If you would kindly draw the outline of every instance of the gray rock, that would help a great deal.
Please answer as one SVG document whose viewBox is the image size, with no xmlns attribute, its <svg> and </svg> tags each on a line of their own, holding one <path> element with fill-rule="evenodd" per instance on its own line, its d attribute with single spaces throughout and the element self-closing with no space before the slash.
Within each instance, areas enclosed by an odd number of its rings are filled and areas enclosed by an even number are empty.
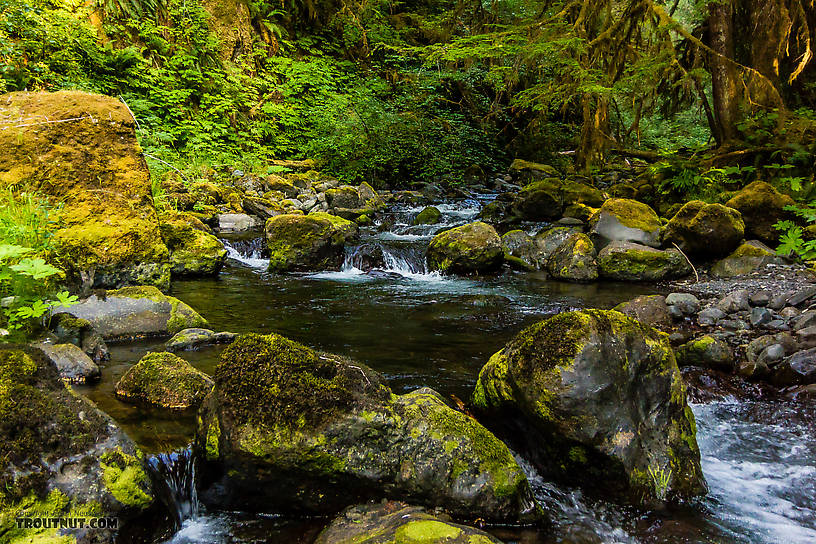
<svg viewBox="0 0 816 544">
<path fill-rule="evenodd" d="M 610 242 L 615 241 L 631 242 L 656 248 L 660 247 L 660 224 L 659 219 L 655 212 L 647 205 L 634 200 L 613 198 L 605 201 L 601 209 L 590 218 L 591 229 L 590 236 L 594 243 L 601 248 Z"/>
<path fill-rule="evenodd" d="M 754 380 L 760 380 L 765 378 L 770 374 L 770 370 L 767 364 L 757 360 L 753 361 L 743 360 L 739 362 L 738 369 L 738 374 L 743 377 Z"/>
<path fill-rule="evenodd" d="M 578 233 L 582 232 L 580 228 L 562 226 L 543 229 L 535 235 L 535 241 L 541 252 L 541 259 L 545 262 L 548 257 L 553 254 L 564 241 L 572 235 Z"/>
<path fill-rule="evenodd" d="M 717 322 L 717 326 L 724 329 L 731 331 L 737 331 L 746 330 L 750 328 L 746 322 L 739 319 L 723 319 Z"/>
<path fill-rule="evenodd" d="M 739 289 L 728 294 L 721 299 L 716 304 L 717 308 L 726 313 L 734 313 L 743 310 L 750 310 L 749 293 L 746 289 Z"/>
<path fill-rule="evenodd" d="M 571 217 L 563 217 L 558 220 L 555 224 L 563 226 L 571 226 L 582 227 L 584 224 L 584 222 L 577 218 Z"/>
<path fill-rule="evenodd" d="M 771 297 L 770 293 L 766 291 L 759 291 L 750 295 L 749 301 L 752 306 L 759 306 L 764 307 L 768 305 L 770 301 Z"/>
<path fill-rule="evenodd" d="M 791 306 L 797 306 L 810 299 L 816 296 L 816 285 L 811 285 L 800 289 L 788 297 L 787 304 Z"/>
<path fill-rule="evenodd" d="M 238 336 L 234 333 L 228 332 L 215 332 L 209 329 L 195 328 L 188 328 L 177 333 L 169 340 L 165 344 L 165 349 L 171 352 L 196 350 L 206 346 L 231 343 Z"/>
<path fill-rule="evenodd" d="M 217 216 L 218 220 L 218 227 L 221 232 L 243 232 L 258 228 L 260 228 L 264 223 L 256 217 L 245 214 L 230 213 L 232 214 L 220 214 Z"/>
<path fill-rule="evenodd" d="M 758 361 L 770 366 L 781 360 L 785 357 L 785 348 L 780 344 L 774 344 L 767 347 L 759 354 Z"/>
<path fill-rule="evenodd" d="M 677 320 L 681 320 L 685 317 L 685 313 L 676 305 L 668 306 L 668 312 L 672 319 Z"/>
<path fill-rule="evenodd" d="M 816 347 L 798 352 L 783 361 L 775 367 L 771 376 L 771 382 L 779 386 L 806 385 L 816 383 Z"/>
<path fill-rule="evenodd" d="M 686 293 L 670 293 L 666 298 L 666 303 L 670 306 L 675 306 L 685 315 L 691 315 L 700 311 L 700 301 L 696 296 Z"/>
<path fill-rule="evenodd" d="M 753 240 L 743 244 L 730 255 L 714 264 L 711 269 L 711 274 L 716 277 L 731 277 L 749 274 L 755 271 L 763 268 L 770 264 L 784 264 L 784 259 L 776 254 L 774 251 L 759 241 Z"/>
<path fill-rule="evenodd" d="M 808 349 L 816 347 L 816 326 L 813 326 L 805 328 L 796 331 L 796 337 L 799 343 L 799 346 L 803 349 Z"/>
<path fill-rule="evenodd" d="M 766 328 L 776 330 L 782 331 L 786 331 L 790 330 L 790 326 L 783 320 L 779 319 L 775 319 L 766 324 Z"/>
<path fill-rule="evenodd" d="M 787 320 L 794 318 L 801 314 L 801 311 L 794 307 L 785 307 L 779 311 L 780 317 Z"/>
<path fill-rule="evenodd" d="M 715 325 L 718 321 L 726 317 L 727 314 L 718 308 L 713 306 L 705 309 L 698 313 L 698 323 L 702 326 L 711 326 Z"/>
<path fill-rule="evenodd" d="M 734 361 L 733 353 L 727 343 L 710 335 L 705 335 L 681 346 L 675 351 L 677 362 L 679 366 L 698 366 L 730 371 L 733 367 Z"/>
<path fill-rule="evenodd" d="M 66 380 L 71 383 L 82 384 L 99 379 L 101 372 L 96 363 L 80 348 L 73 344 L 53 344 L 41 343 L 36 345 L 56 366 L 62 379 Z"/>
<path fill-rule="evenodd" d="M 672 321 L 664 297 L 660 295 L 642 295 L 618 305 L 613 309 L 636 319 L 645 325 L 650 326 L 670 326 Z"/>
<path fill-rule="evenodd" d="M 101 335 L 96 331 L 88 321 L 79 319 L 65 312 L 53 314 L 49 322 L 49 327 L 56 338 L 55 344 L 70 343 L 78 346 L 90 357 L 96 362 L 104 361 L 110 358 L 109 349 Z"/>
<path fill-rule="evenodd" d="M 593 281 L 598 278 L 598 267 L 596 259 L 597 255 L 593 244 L 587 235 L 580 233 L 571 235 L 547 260 L 547 270 L 553 278 L 573 282 L 584 282 Z"/>
<path fill-rule="evenodd" d="M 770 300 L 768 307 L 774 310 L 780 310 L 786 306 L 791 295 L 790 291 L 773 295 Z"/>
<path fill-rule="evenodd" d="M 761 336 L 751 341 L 746 348 L 745 354 L 748 362 L 757 362 L 762 352 L 770 346 L 777 344 L 783 346 L 786 355 L 794 352 L 798 349 L 796 341 L 790 333 L 782 332 L 777 334 Z"/>
<path fill-rule="evenodd" d="M 758 327 L 770 323 L 773 319 L 773 315 L 771 311 L 766 308 L 762 307 L 754 307 L 750 313 L 750 322 L 753 327 Z"/>
<path fill-rule="evenodd" d="M 793 325 L 793 329 L 798 331 L 799 330 L 814 326 L 816 326 L 816 310 L 808 310 L 801 313 L 794 321 Z"/>
<path fill-rule="evenodd" d="M 501 238 L 502 247 L 505 254 L 520 260 L 529 269 L 538 269 L 544 265 L 546 261 L 541 247 L 536 243 L 535 239 L 522 230 L 514 230 L 504 234 Z"/>
</svg>

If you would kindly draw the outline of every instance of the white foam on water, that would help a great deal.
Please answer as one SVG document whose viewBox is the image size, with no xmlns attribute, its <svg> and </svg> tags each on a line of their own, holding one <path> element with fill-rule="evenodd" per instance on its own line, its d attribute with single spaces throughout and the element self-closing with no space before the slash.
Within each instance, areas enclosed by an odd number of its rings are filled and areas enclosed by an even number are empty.
<svg viewBox="0 0 816 544">
<path fill-rule="evenodd" d="M 163 544 L 227 544 L 230 532 L 229 525 L 224 518 L 217 516 L 203 516 L 193 519 L 188 519 L 183 522 L 181 528 L 169 539 Z"/>
<path fill-rule="evenodd" d="M 249 256 L 244 256 L 227 241 L 222 240 L 227 251 L 227 258 L 240 262 L 240 263 L 252 268 L 266 270 L 269 265 L 269 259 L 260 256 L 259 252 L 255 251 Z"/>
</svg>

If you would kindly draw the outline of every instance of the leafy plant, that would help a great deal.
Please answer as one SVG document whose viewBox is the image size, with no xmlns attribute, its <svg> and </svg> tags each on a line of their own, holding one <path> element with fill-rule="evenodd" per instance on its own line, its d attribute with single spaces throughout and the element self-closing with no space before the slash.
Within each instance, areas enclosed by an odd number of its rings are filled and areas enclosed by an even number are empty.
<svg viewBox="0 0 816 544">
<path fill-rule="evenodd" d="M 668 471 L 662 468 L 657 468 L 650 466 L 648 468 L 648 472 L 652 480 L 656 498 L 660 500 L 666 500 L 668 491 L 672 476 L 672 469 L 668 467 Z"/>
</svg>

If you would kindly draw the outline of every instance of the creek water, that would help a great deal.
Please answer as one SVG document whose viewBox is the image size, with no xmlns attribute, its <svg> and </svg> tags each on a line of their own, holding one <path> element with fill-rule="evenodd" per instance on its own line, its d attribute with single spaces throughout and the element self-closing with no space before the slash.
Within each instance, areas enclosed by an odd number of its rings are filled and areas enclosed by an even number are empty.
<svg viewBox="0 0 816 544">
<path fill-rule="evenodd" d="M 172 293 L 204 314 L 214 330 L 276 332 L 318 349 L 351 356 L 384 374 L 397 394 L 425 385 L 467 401 L 482 364 L 523 327 L 561 311 L 585 307 L 607 308 L 640 294 L 660 292 L 651 285 L 600 283 L 582 285 L 553 282 L 536 273 L 506 273 L 500 276 L 470 279 L 444 277 L 427 271 L 423 256 L 428 243 L 439 229 L 472 221 L 487 197 L 439 205 L 443 223 L 431 226 L 410 225 L 419 208 L 402 208 L 385 215 L 379 224 L 363 229 L 359 246 L 349 247 L 342 271 L 295 275 L 267 274 L 262 240 L 257 235 L 226 239 L 230 260 L 218 279 L 176 281 Z M 704 471 L 711 493 L 699 502 L 659 512 L 637 512 L 543 480 L 524 461 L 538 498 L 554 521 L 551 527 L 537 530 L 490 529 L 506 542 L 539 543 L 733 542 L 759 544 L 783 542 L 792 544 L 816 542 L 816 428 L 813 406 L 734 400 L 694 405 Z M 113 396 L 113 387 L 123 373 L 149 350 L 163 350 L 162 341 L 114 345 L 99 384 L 77 388 L 110 414 L 143 449 L 150 453 L 154 472 L 166 483 L 165 498 L 177 531 L 159 538 L 176 544 L 234 542 L 310 543 L 327 520 L 290 520 L 269 513 L 262 515 L 237 512 L 203 512 L 194 495 L 194 469 L 184 449 L 192 438 L 195 422 L 194 412 L 169 412 L 121 403 Z M 221 347 L 179 354 L 206 373 L 213 373 Z M 525 225 L 524 229 L 535 232 L 541 225 Z"/>
</svg>

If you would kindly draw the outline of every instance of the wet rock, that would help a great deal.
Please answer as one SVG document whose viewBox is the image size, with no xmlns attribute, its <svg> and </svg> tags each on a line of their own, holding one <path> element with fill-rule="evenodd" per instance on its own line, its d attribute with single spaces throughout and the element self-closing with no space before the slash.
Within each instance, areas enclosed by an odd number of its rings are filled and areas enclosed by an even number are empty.
<svg viewBox="0 0 816 544">
<path fill-rule="evenodd" d="M 794 318 L 801 314 L 799 310 L 794 307 L 784 307 L 779 313 L 781 318 L 789 320 Z"/>
<path fill-rule="evenodd" d="M 716 304 L 717 308 L 726 313 L 733 313 L 750 309 L 749 294 L 748 290 L 744 289 L 739 289 L 728 294 L 719 300 Z"/>
<path fill-rule="evenodd" d="M 550 256 L 547 261 L 547 270 L 554 279 L 575 282 L 586 282 L 596 280 L 599 275 L 595 248 L 588 236 L 581 233 L 576 233 L 567 238 Z"/>
<path fill-rule="evenodd" d="M 718 204 L 707 204 L 702 201 L 694 200 L 686 203 L 667 224 L 664 233 L 663 239 L 667 244 L 675 243 L 685 252 L 692 255 L 716 257 L 726 255 L 737 247 L 743 237 L 745 228 L 741 215 L 737 210 Z"/>
<path fill-rule="evenodd" d="M 786 331 L 790 330 L 789 325 L 783 320 L 779 319 L 775 319 L 766 324 L 766 328 L 775 330 Z"/>
<path fill-rule="evenodd" d="M 698 323 L 702 326 L 711 326 L 715 325 L 718 321 L 726 317 L 726 313 L 716 307 L 710 307 L 699 312 L 698 317 Z"/>
<path fill-rule="evenodd" d="M 670 326 L 672 322 L 666 303 L 665 297 L 658 295 L 642 295 L 618 305 L 613 309 L 635 319 L 648 326 Z"/>
<path fill-rule="evenodd" d="M 771 311 L 766 308 L 762 307 L 755 307 L 751 309 L 749 320 L 752 327 L 759 327 L 765 325 L 769 323 L 773 320 L 773 315 Z"/>
<path fill-rule="evenodd" d="M 563 217 L 554 224 L 561 226 L 583 228 L 584 221 L 578 218 L 574 217 Z"/>
<path fill-rule="evenodd" d="M 654 210 L 647 205 L 637 201 L 628 199 L 609 199 L 603 203 L 600 209 L 590 218 L 590 237 L 597 246 L 601 248 L 613 241 L 632 242 L 656 248 L 660 247 L 660 221 Z"/>
<path fill-rule="evenodd" d="M 609 279 L 628 281 L 657 281 L 683 277 L 691 273 L 691 267 L 683 256 L 676 249 L 661 250 L 639 244 L 628 242 L 612 241 L 601 250 L 597 258 L 600 276 Z"/>
<path fill-rule="evenodd" d="M 748 324 L 744 321 L 739 319 L 722 319 L 717 322 L 717 327 L 724 329 L 728 331 L 741 331 L 746 330 L 750 328 Z"/>
<path fill-rule="evenodd" d="M 227 344 L 233 342 L 237 335 L 235 333 L 227 332 L 216 332 L 208 329 L 198 328 L 188 328 L 177 333 L 169 340 L 165 344 L 165 349 L 170 352 L 186 351 L 197 350 L 203 347 L 220 344 Z"/>
<path fill-rule="evenodd" d="M 92 539 L 81 529 L 67 529 L 60 538 L 55 530 L 32 531 L 18 528 L 7 520 L 29 516 L 87 516 L 90 511 L 118 518 L 120 532 L 134 525 L 134 520 L 154 504 L 154 492 L 142 460 L 143 455 L 115 423 L 92 403 L 64 385 L 54 364 L 38 349 L 3 346 L 0 350 L 0 456 L 4 461 L 0 471 L 0 479 L 3 483 L 3 542 L 63 542 L 72 541 L 113 543 L 117 537 L 114 530 L 94 530 Z"/>
<path fill-rule="evenodd" d="M 799 402 L 812 401 L 816 400 L 816 383 L 808 385 L 797 387 L 785 393 L 785 397 L 791 400 Z"/>
<path fill-rule="evenodd" d="M 541 257 L 542 263 L 545 263 L 547 258 L 555 252 L 564 242 L 568 238 L 574 234 L 583 232 L 578 228 L 561 226 L 544 229 L 537 233 L 535 237 L 535 241 L 541 252 Z"/>
<path fill-rule="evenodd" d="M 108 347 L 101 336 L 93 327 L 89 321 L 77 318 L 65 312 L 52 315 L 49 324 L 50 329 L 56 338 L 56 343 L 70 343 L 80 347 L 84 352 L 96 362 L 107 360 L 110 356 Z"/>
<path fill-rule="evenodd" d="M 667 305 L 676 307 L 684 316 L 690 316 L 699 312 L 700 310 L 700 301 L 696 296 L 686 293 L 671 293 L 665 297 Z M 723 316 L 719 316 L 717 319 L 721 318 Z"/>
<path fill-rule="evenodd" d="M 505 260 L 509 262 L 513 258 L 521 261 L 521 268 L 533 270 L 540 268 L 544 264 L 541 259 L 544 257 L 543 252 L 536 240 L 525 232 L 520 230 L 515 230 L 505 233 L 501 238 L 503 251 L 505 252 Z"/>
<path fill-rule="evenodd" d="M 745 223 L 745 230 L 746 236 L 754 237 L 769 245 L 777 242 L 779 234 L 773 225 L 779 221 L 788 217 L 789 213 L 784 208 L 789 205 L 794 205 L 793 198 L 780 193 L 770 184 L 760 181 L 755 181 L 736 193 L 733 198 L 726 202 L 726 206 L 736 209 L 740 212 Z"/>
<path fill-rule="evenodd" d="M 206 227 L 197 219 L 189 214 L 176 213 L 162 215 L 160 227 L 162 238 L 170 253 L 171 272 L 175 276 L 212 276 L 218 274 L 226 260 L 227 252 L 222 242 L 206 231 Z"/>
<path fill-rule="evenodd" d="M 439 271 L 444 273 L 466 275 L 477 274 L 485 274 L 496 272 L 501 266 L 503 262 L 503 254 L 501 240 L 493 227 L 483 222 L 475 222 L 442 232 L 433 238 L 428 248 L 426 255 L 430 269 Z"/>
<path fill-rule="evenodd" d="M 757 360 L 761 363 L 771 366 L 781 360 L 785 357 L 785 347 L 781 344 L 774 344 L 765 348 L 760 354 Z"/>
<path fill-rule="evenodd" d="M 188 305 L 176 298 L 162 294 L 157 288 L 150 286 L 133 286 L 94 295 L 69 308 L 56 308 L 54 312 L 64 312 L 89 322 L 94 329 L 106 339 L 121 339 L 148 336 L 168 336 L 187 328 L 206 326 L 207 321 Z"/>
<path fill-rule="evenodd" d="M 783 264 L 785 260 L 768 247 L 761 242 L 754 240 L 742 244 L 731 254 L 713 265 L 711 269 L 711 274 L 716 277 L 731 277 L 748 274 L 761 269 L 770 264 Z"/>
<path fill-rule="evenodd" d="M 774 368 L 770 379 L 773 384 L 780 386 L 805 385 L 816 383 L 816 348 L 811 348 L 794 354 L 780 363 Z"/>
<path fill-rule="evenodd" d="M 36 345 L 56 366 L 59 372 L 61 378 L 71 383 L 84 384 L 93 381 L 98 380 L 101 374 L 99 367 L 84 351 L 74 344 L 51 344 L 41 343 Z"/>
<path fill-rule="evenodd" d="M 522 183 L 549 178 L 558 178 L 560 174 L 557 169 L 549 165 L 520 159 L 515 159 L 511 164 L 509 168 L 510 173 L 516 176 Z"/>
<path fill-rule="evenodd" d="M 770 301 L 768 307 L 774 310 L 779 310 L 783 308 L 787 305 L 789 297 L 793 294 L 789 292 L 784 292 L 780 293 L 777 293 L 771 296 Z"/>
<path fill-rule="evenodd" d="M 759 360 L 763 352 L 769 347 L 775 345 L 782 345 L 785 355 L 794 353 L 797 348 L 797 343 L 791 334 L 784 332 L 776 334 L 761 336 L 751 341 L 748 345 L 745 352 L 747 360 L 753 362 Z"/>
<path fill-rule="evenodd" d="M 380 245 L 374 244 L 365 244 L 355 249 L 351 257 L 351 265 L 359 270 L 366 272 L 376 269 L 381 269 L 385 268 L 385 255 Z"/>
<path fill-rule="evenodd" d="M 276 272 L 299 272 L 329 270 L 339 270 L 343 263 L 345 245 L 357 236 L 357 226 L 352 222 L 330 214 L 319 212 L 306 215 L 284 214 L 269 219 L 265 228 L 270 258 L 270 270 Z"/>
<path fill-rule="evenodd" d="M 327 203 L 333 208 L 359 208 L 365 205 L 360 199 L 357 188 L 346 185 L 330 189 L 325 191 Z"/>
<path fill-rule="evenodd" d="M 220 214 L 217 216 L 218 222 L 218 227 L 219 231 L 224 232 L 238 233 L 252 230 L 263 226 L 263 221 L 256 217 L 240 213 L 230 213 L 228 214 Z"/>
<path fill-rule="evenodd" d="M 149 404 L 168 409 L 185 409 L 200 405 L 204 398 L 213 389 L 213 382 L 207 375 L 193 367 L 190 363 L 171 353 L 148 353 L 135 365 L 128 369 L 115 386 L 115 393 L 117 397 L 128 402 Z"/>
<path fill-rule="evenodd" d="M 565 207 L 574 203 L 586 204 L 592 206 L 599 206 L 603 201 L 603 195 L 598 189 L 576 181 L 546 178 L 539 181 L 535 181 L 523 187 L 516 197 L 511 206 L 512 213 L 517 220 L 528 221 L 552 221 L 560 218 Z"/>
<path fill-rule="evenodd" d="M 812 299 L 816 294 L 816 285 L 810 285 L 800 289 L 787 297 L 786 303 L 790 306 L 798 306 L 803 303 Z"/>
<path fill-rule="evenodd" d="M 415 225 L 429 225 L 438 223 L 442 215 L 439 209 L 433 206 L 429 206 L 420 211 L 418 215 L 414 218 L 413 223 Z"/>
<path fill-rule="evenodd" d="M 678 366 L 698 366 L 728 371 L 732 370 L 734 365 L 734 357 L 731 349 L 727 343 L 710 335 L 706 335 L 680 346 L 675 352 Z"/>
<path fill-rule="evenodd" d="M 490 359 L 481 371 L 472 400 L 473 406 L 519 442 L 519 446 L 546 476 L 624 495 L 636 501 L 698 495 L 706 492 L 695 435 L 694 417 L 686 402 L 685 386 L 666 336 L 616 311 L 587 310 L 560 314 L 525 329 Z M 664 474 L 668 484 L 660 487 L 648 475 L 650 471 Z"/>
<path fill-rule="evenodd" d="M 530 520 L 538 516 L 527 479 L 508 448 L 471 417 L 449 408 L 435 391 L 425 388 L 403 395 L 394 395 L 379 374 L 356 362 L 335 355 L 320 353 L 277 335 L 252 335 L 243 335 L 225 349 L 215 374 L 215 389 L 201 409 L 194 450 L 205 461 L 203 487 L 210 490 L 201 495 L 206 502 L 249 510 L 322 513 L 335 512 L 346 504 L 368 498 L 391 496 L 431 507 L 440 507 L 459 517 L 509 521 Z"/>
<path fill-rule="evenodd" d="M 346 509 L 325 528 L 315 540 L 315 544 L 347 544 L 351 543 L 372 544 L 501 544 L 501 541 L 480 530 L 454 523 L 444 517 L 440 518 L 427 513 L 424 508 L 410 506 L 404 503 L 391 501 L 382 503 L 354 506 Z"/>
</svg>

